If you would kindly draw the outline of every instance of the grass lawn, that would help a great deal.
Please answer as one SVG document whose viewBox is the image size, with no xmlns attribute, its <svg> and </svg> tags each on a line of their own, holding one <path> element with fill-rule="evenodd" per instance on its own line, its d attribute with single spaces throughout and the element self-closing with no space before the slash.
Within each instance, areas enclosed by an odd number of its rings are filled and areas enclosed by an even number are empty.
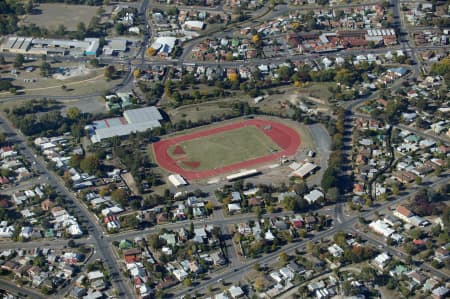
<svg viewBox="0 0 450 299">
<path fill-rule="evenodd" d="M 78 23 L 83 22 L 87 27 L 93 16 L 95 16 L 99 7 L 84 5 L 73 5 L 57 3 L 43 3 L 35 8 L 35 14 L 29 15 L 25 15 L 21 23 L 24 25 L 35 24 L 40 27 L 44 27 L 53 30 L 57 29 L 60 24 L 64 25 L 69 30 L 76 30 Z"/>
<path fill-rule="evenodd" d="M 174 145 L 169 149 L 169 153 L 174 160 L 181 160 L 180 166 L 187 170 L 194 170 L 199 171 L 213 169 L 240 162 L 268 155 L 281 149 L 272 139 L 264 134 L 261 130 L 254 126 L 249 126 L 232 130 L 196 139 L 190 140 Z"/>
<path fill-rule="evenodd" d="M 224 105 L 221 105 L 222 101 L 209 102 L 211 103 L 206 102 L 201 104 L 182 106 L 175 109 L 168 109 L 167 112 L 169 114 L 171 121 L 175 123 L 184 120 L 190 120 L 196 122 L 203 120 L 210 120 L 212 116 L 219 117 L 225 114 L 229 114 L 234 111 L 229 107 L 224 107 Z M 230 101 L 230 98 L 225 98 L 224 101 Z"/>
<path fill-rule="evenodd" d="M 104 76 L 104 68 L 90 68 L 90 74 L 82 75 L 63 80 L 59 80 L 51 76 L 43 78 L 40 74 L 39 67 L 40 61 L 39 61 L 26 62 L 23 67 L 17 69 L 17 77 L 11 74 L 11 70 L 15 68 L 10 64 L 0 67 L 0 74 L 2 78 L 10 80 L 13 85 L 19 90 L 28 95 L 40 95 L 63 96 L 76 96 L 88 94 L 109 89 L 113 87 L 124 79 L 120 78 L 107 81 Z M 52 69 L 63 68 L 76 68 L 81 65 L 78 63 L 67 63 L 51 63 Z M 0 91 L 0 97 L 10 97 L 13 95 L 7 91 Z M 32 67 L 35 69 L 30 72 L 24 71 L 28 67 Z M 32 79 L 35 82 L 24 82 L 28 79 Z M 117 65 L 116 69 L 121 70 Z M 65 85 L 66 89 L 61 88 Z"/>
</svg>

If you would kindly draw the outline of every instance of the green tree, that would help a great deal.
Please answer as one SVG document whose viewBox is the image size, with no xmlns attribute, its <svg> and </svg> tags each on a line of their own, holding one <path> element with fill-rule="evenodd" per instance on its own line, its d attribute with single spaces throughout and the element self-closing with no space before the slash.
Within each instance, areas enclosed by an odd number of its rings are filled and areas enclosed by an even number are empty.
<svg viewBox="0 0 450 299">
<path fill-rule="evenodd" d="M 440 61 L 441 62 L 434 63 L 431 67 L 430 71 L 432 74 L 444 76 L 450 74 L 450 58 L 445 58 Z"/>
<path fill-rule="evenodd" d="M 23 66 L 23 64 L 25 60 L 24 55 L 20 54 L 18 54 L 15 56 L 15 60 L 13 66 L 15 67 L 19 67 Z"/>
<path fill-rule="evenodd" d="M 365 266 L 367 267 L 363 267 L 360 274 L 361 275 L 361 279 L 365 281 L 374 281 L 377 277 L 377 272 L 374 268 Z"/>
<path fill-rule="evenodd" d="M 74 240 L 72 239 L 70 239 L 68 243 L 68 245 L 71 249 L 72 248 L 76 247 L 76 244 Z"/>
<path fill-rule="evenodd" d="M 83 35 L 85 34 L 87 30 L 86 26 L 84 22 L 79 22 L 77 26 L 77 31 L 83 34 Z"/>
<path fill-rule="evenodd" d="M 207 202 L 205 206 L 206 210 L 207 208 L 208 213 L 212 213 L 213 212 L 215 207 L 213 202 L 211 200 Z"/>
<path fill-rule="evenodd" d="M 327 192 L 328 192 L 329 189 L 335 186 L 337 186 L 338 182 L 337 176 L 337 172 L 335 168 L 330 166 L 325 171 L 322 178 L 321 185 L 324 191 Z"/>
<path fill-rule="evenodd" d="M 96 58 L 91 59 L 89 60 L 89 64 L 93 67 L 97 67 L 95 68 L 99 67 L 100 64 L 98 59 Z"/>
<path fill-rule="evenodd" d="M 9 91 L 12 87 L 13 89 L 13 85 L 8 81 L 4 80 L 0 80 L 0 90 L 7 90 Z"/>
<path fill-rule="evenodd" d="M 51 70 L 51 66 L 50 63 L 46 62 L 47 61 L 42 61 L 41 65 L 40 66 L 40 72 L 41 76 L 46 77 L 50 74 Z"/>
<path fill-rule="evenodd" d="M 265 285 L 264 278 L 259 276 L 254 280 L 253 286 L 257 292 L 260 292 L 264 290 L 265 289 Z"/>
<path fill-rule="evenodd" d="M 111 65 L 112 66 L 108 66 L 105 70 L 105 73 L 104 74 L 106 78 L 110 80 L 111 79 L 115 76 L 116 71 L 115 67 Z"/>
<path fill-rule="evenodd" d="M 190 287 L 192 284 L 192 280 L 188 278 L 187 278 L 183 280 L 183 285 L 186 287 Z"/>
<path fill-rule="evenodd" d="M 286 265 L 288 263 L 289 257 L 285 252 L 281 252 L 279 255 L 279 261 L 282 263 L 280 264 Z"/>
<path fill-rule="evenodd" d="M 293 185 L 293 189 L 296 193 L 301 195 L 302 194 L 306 193 L 308 190 L 308 188 L 305 182 L 301 181 L 301 182 L 296 183 Z"/>
<path fill-rule="evenodd" d="M 255 263 L 254 265 L 253 263 L 253 268 L 254 270 L 259 272 L 261 269 L 260 264 L 259 263 Z"/>
<path fill-rule="evenodd" d="M 78 120 L 80 116 L 81 112 L 78 107 L 69 107 L 66 112 L 67 118 L 71 119 L 72 120 Z"/>
<path fill-rule="evenodd" d="M 339 199 L 340 193 L 339 189 L 336 187 L 331 187 L 326 194 L 326 198 L 328 202 L 335 202 Z"/>
<path fill-rule="evenodd" d="M 115 26 L 116 33 L 119 35 L 123 35 L 124 34 L 126 29 L 125 25 L 121 23 L 117 23 Z"/>
<path fill-rule="evenodd" d="M 111 192 L 111 199 L 115 201 L 124 205 L 125 202 L 128 198 L 127 192 L 123 189 L 116 189 Z"/>
<path fill-rule="evenodd" d="M 284 197 L 282 203 L 284 209 L 291 211 L 293 211 L 295 207 L 296 199 L 294 196 L 286 196 L 288 197 Z"/>
<path fill-rule="evenodd" d="M 80 162 L 80 166 L 81 170 L 89 174 L 94 174 L 98 169 L 100 165 L 100 163 L 98 159 L 94 156 L 89 156 L 85 158 Z"/>
<path fill-rule="evenodd" d="M 156 249 L 154 250 L 161 248 L 163 246 L 163 242 L 162 241 L 157 234 L 153 234 L 148 237 L 148 241 L 151 248 Z"/>
<path fill-rule="evenodd" d="M 27 1 L 27 2 L 25 6 L 25 9 L 27 14 L 32 14 L 33 10 L 33 2 L 34 1 L 31 0 Z"/>
<path fill-rule="evenodd" d="M 356 78 L 356 74 L 353 72 L 345 68 L 338 70 L 337 72 L 334 78 L 334 79 L 336 82 L 350 86 L 355 82 Z"/>
<path fill-rule="evenodd" d="M 56 35 L 60 37 L 63 37 L 66 33 L 66 29 L 65 25 L 61 24 L 59 24 L 57 30 L 56 28 L 55 35 Z"/>
<path fill-rule="evenodd" d="M 44 295 L 48 295 L 52 293 L 52 289 L 51 289 L 45 285 L 44 285 L 42 286 L 41 286 L 40 290 Z"/>
<path fill-rule="evenodd" d="M 289 81 L 292 75 L 293 71 L 291 67 L 284 65 L 280 67 L 277 72 L 280 79 L 284 81 Z"/>
<path fill-rule="evenodd" d="M 418 186 L 419 185 L 422 183 L 422 178 L 418 176 L 415 178 L 415 182 Z"/>
</svg>

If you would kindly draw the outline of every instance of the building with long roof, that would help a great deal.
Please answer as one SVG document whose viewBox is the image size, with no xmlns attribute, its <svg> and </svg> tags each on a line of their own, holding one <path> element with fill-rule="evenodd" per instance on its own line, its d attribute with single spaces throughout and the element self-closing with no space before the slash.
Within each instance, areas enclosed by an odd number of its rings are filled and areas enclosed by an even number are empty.
<svg viewBox="0 0 450 299">
<path fill-rule="evenodd" d="M 143 132 L 150 129 L 156 128 L 161 126 L 160 122 L 163 118 L 161 114 L 157 108 L 153 106 L 143 108 L 127 110 L 123 113 L 123 117 L 117 117 L 96 121 L 91 125 L 85 128 L 91 133 L 91 142 L 96 143 L 102 141 L 102 140 L 116 136 L 125 136 L 137 132 Z"/>
</svg>

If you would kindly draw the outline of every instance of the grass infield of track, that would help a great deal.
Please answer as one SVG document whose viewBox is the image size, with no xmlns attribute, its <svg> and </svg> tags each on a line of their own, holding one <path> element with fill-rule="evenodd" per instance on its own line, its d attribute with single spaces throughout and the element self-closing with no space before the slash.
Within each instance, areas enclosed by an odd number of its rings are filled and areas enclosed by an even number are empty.
<svg viewBox="0 0 450 299">
<path fill-rule="evenodd" d="M 268 155 L 282 150 L 274 141 L 255 126 L 247 126 L 195 139 L 185 141 L 171 146 L 168 151 L 171 158 L 175 160 L 181 160 L 179 165 L 182 169 L 199 171 L 213 169 L 240 162 Z M 185 153 L 174 153 L 178 147 Z"/>
</svg>

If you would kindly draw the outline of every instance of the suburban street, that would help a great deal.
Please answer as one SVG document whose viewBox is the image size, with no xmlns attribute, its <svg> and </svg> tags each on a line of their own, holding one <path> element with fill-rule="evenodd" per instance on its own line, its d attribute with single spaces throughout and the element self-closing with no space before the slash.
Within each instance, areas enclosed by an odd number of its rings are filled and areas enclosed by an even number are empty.
<svg viewBox="0 0 450 299">
<path fill-rule="evenodd" d="M 328 230 L 315 233 L 313 237 L 296 243 L 291 243 L 272 253 L 265 255 L 258 259 L 245 262 L 241 265 L 231 266 L 227 272 L 213 277 L 209 280 L 205 282 L 200 282 L 196 287 L 196 291 L 200 291 L 218 282 L 216 280 L 231 281 L 237 281 L 245 272 L 250 270 L 255 263 L 262 265 L 270 265 L 276 263 L 276 259 L 282 251 L 288 254 L 294 254 L 296 249 L 304 248 L 309 240 L 310 241 L 315 242 L 331 236 L 337 232 L 351 228 L 358 223 L 360 217 L 367 219 L 373 216 L 375 212 L 383 210 L 391 206 L 394 206 L 400 202 L 416 194 L 419 191 L 415 189 L 410 189 L 403 195 L 393 200 L 386 202 L 361 213 L 360 215 L 348 219 L 340 223 L 336 223 L 334 227 Z M 450 182 L 450 178 L 448 175 L 437 179 L 432 179 L 431 184 L 427 187 L 431 188 L 435 188 L 447 183 Z M 190 292 L 186 290 L 182 290 L 174 295 L 181 296 Z M 443 275 L 437 272 L 438 276 L 442 276 Z M 384 243 L 383 247 L 388 247 Z"/>
<path fill-rule="evenodd" d="M 40 156 L 37 156 L 29 146 L 25 137 L 13 127 L 11 123 L 2 115 L 0 115 L 0 127 L 8 137 L 10 141 L 18 145 L 27 161 L 33 164 L 37 171 L 48 178 L 47 183 L 54 187 L 57 192 L 65 197 L 65 199 L 71 202 L 76 206 L 77 216 L 81 222 L 88 222 L 88 232 L 98 253 L 108 267 L 113 279 L 113 283 L 118 290 L 120 296 L 124 296 L 132 299 L 133 295 L 128 283 L 123 280 L 120 274 L 120 269 L 117 261 L 112 251 L 111 245 L 104 240 L 103 231 L 98 222 L 88 210 L 86 206 L 79 201 L 71 191 L 66 188 L 61 178 L 47 168 L 46 163 Z M 41 246 L 50 242 L 41 242 Z"/>
</svg>

